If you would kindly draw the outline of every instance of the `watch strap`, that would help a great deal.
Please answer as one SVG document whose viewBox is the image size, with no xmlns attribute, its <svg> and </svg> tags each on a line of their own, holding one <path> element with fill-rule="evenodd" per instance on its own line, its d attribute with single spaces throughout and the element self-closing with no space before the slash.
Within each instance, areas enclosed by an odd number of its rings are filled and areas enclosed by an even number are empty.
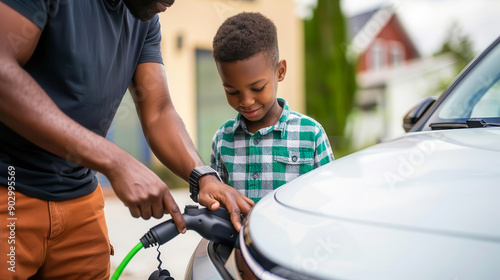
<svg viewBox="0 0 500 280">
<path fill-rule="evenodd" d="M 199 188 L 199 179 L 204 176 L 207 175 L 215 175 L 219 181 L 223 182 L 222 181 L 217 171 L 212 168 L 209 166 L 201 166 L 193 168 L 193 169 L 190 174 L 189 181 L 190 198 L 195 202 L 198 202 Z"/>
</svg>

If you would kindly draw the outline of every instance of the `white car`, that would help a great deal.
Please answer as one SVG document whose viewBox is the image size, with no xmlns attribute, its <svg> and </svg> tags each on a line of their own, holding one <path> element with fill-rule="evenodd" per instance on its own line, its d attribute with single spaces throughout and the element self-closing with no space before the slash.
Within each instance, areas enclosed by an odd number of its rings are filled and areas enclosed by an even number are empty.
<svg viewBox="0 0 500 280">
<path fill-rule="evenodd" d="M 418 105 L 405 117 L 404 126 L 409 132 L 400 137 L 342 158 L 306 174 L 283 186 L 264 198 L 253 208 L 239 236 L 239 249 L 206 241 L 201 243 L 193 255 L 186 279 L 439 279 L 443 280 L 480 279 L 500 279 L 500 126 L 500 37 L 464 70 L 438 100 L 428 99 Z"/>
</svg>

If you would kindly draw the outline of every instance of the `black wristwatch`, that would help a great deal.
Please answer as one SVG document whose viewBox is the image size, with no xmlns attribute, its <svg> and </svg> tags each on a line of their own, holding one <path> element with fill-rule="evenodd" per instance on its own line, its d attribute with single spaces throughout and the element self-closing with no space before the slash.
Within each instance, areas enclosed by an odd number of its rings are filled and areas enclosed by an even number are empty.
<svg viewBox="0 0 500 280">
<path fill-rule="evenodd" d="M 198 166 L 200 167 L 196 167 L 191 171 L 189 179 L 189 188 L 191 195 L 190 194 L 191 199 L 195 202 L 198 202 L 199 188 L 199 187 L 198 183 L 200 178 L 206 175 L 215 175 L 219 181 L 223 182 L 222 181 L 219 175 L 216 170 L 215 170 L 209 166 Z"/>
</svg>

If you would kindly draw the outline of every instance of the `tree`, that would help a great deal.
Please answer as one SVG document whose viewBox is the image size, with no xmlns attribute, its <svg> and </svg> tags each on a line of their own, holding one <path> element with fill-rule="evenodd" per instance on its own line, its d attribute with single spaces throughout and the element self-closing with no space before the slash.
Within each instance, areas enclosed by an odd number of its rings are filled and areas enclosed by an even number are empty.
<svg viewBox="0 0 500 280">
<path fill-rule="evenodd" d="M 447 34 L 441 46 L 440 50 L 434 53 L 434 56 L 445 54 L 451 54 L 455 61 L 455 70 L 456 74 L 453 77 L 461 71 L 474 58 L 475 54 L 473 47 L 473 42 L 467 35 L 463 35 L 459 23 L 455 22 L 450 25 L 446 34 Z M 431 90 L 432 94 L 443 92 L 449 85 L 453 80 L 453 78 L 446 78 L 448 79 L 443 79 L 437 82 L 433 89 Z"/>
<path fill-rule="evenodd" d="M 434 54 L 437 55 L 447 53 L 451 53 L 455 58 L 456 62 L 457 72 L 459 72 L 474 58 L 475 54 L 473 47 L 473 42 L 467 35 L 463 35 L 460 26 L 455 21 L 449 28 L 445 39 L 439 51 Z"/>
<path fill-rule="evenodd" d="M 348 148 L 349 144 L 344 133 L 347 117 L 353 106 L 354 96 L 356 89 L 354 63 L 347 58 L 346 26 L 344 17 L 342 13 L 339 0 L 318 0 L 312 18 L 304 21 L 305 33 L 305 59 L 306 109 L 308 114 L 322 124 L 332 143 L 333 149 L 344 151 Z"/>
</svg>

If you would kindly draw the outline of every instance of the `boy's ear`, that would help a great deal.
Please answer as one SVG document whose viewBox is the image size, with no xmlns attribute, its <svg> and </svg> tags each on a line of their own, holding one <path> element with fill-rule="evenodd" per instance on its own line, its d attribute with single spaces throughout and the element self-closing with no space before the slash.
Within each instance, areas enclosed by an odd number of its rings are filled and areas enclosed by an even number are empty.
<svg viewBox="0 0 500 280">
<path fill-rule="evenodd" d="M 280 61 L 277 68 L 277 76 L 278 82 L 280 82 L 284 80 L 287 69 L 287 65 L 286 60 L 284 60 L 284 59 Z"/>
</svg>

